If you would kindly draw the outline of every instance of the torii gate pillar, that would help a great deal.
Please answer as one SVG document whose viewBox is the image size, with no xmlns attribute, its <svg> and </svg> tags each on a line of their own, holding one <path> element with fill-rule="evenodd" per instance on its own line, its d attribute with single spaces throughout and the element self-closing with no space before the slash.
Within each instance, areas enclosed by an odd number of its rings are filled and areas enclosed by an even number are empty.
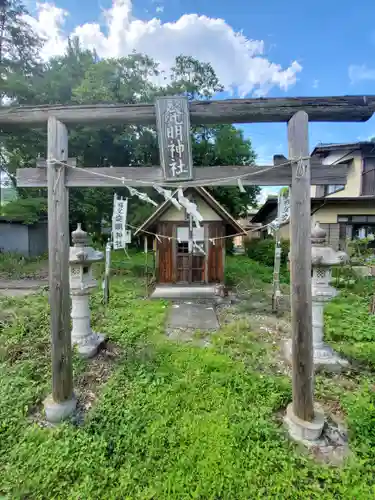
<svg viewBox="0 0 375 500">
<path fill-rule="evenodd" d="M 312 322 L 311 260 L 311 231 L 310 166 L 308 136 L 308 114 L 304 111 L 299 111 L 288 121 L 288 139 L 289 159 L 296 160 L 292 165 L 292 181 L 290 215 L 291 219 L 290 228 L 291 252 L 291 302 L 292 324 L 292 380 L 293 402 L 288 406 L 285 420 L 292 438 L 302 441 L 313 441 L 319 438 L 322 432 L 324 424 L 324 415 L 319 407 L 313 405 L 313 355 Z"/>
<path fill-rule="evenodd" d="M 52 393 L 44 402 L 45 411 L 47 420 L 51 422 L 58 422 L 68 417 L 76 409 L 76 400 L 73 393 L 73 381 L 70 312 L 69 272 L 69 196 L 65 181 L 65 165 L 51 162 L 51 160 L 68 161 L 68 135 L 66 126 L 53 116 L 48 119 L 48 160 L 50 161 L 47 165 L 48 193 L 48 240 L 49 274 L 49 296 L 51 320 L 52 380 Z"/>
</svg>

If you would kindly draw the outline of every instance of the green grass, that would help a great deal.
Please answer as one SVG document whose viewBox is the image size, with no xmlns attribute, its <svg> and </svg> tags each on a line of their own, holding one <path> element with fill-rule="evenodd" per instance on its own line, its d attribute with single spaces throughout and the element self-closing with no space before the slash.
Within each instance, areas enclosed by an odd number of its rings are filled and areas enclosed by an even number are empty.
<svg viewBox="0 0 375 500">
<path fill-rule="evenodd" d="M 68 422 L 54 428 L 42 428 L 29 422 L 28 415 L 50 390 L 49 330 L 47 296 L 42 294 L 24 299 L 0 299 L 1 310 L 10 312 L 0 325 L 0 493 L 7 498 L 132 499 L 231 499 L 272 498 L 282 499 L 345 498 L 365 499 L 374 497 L 375 443 L 373 415 L 374 395 L 366 377 L 358 376 L 356 394 L 337 386 L 328 378 L 318 378 L 318 392 L 339 399 L 347 414 L 354 456 L 341 468 L 330 468 L 316 463 L 297 451 L 286 438 L 276 415 L 291 399 L 290 379 L 263 369 L 270 361 L 269 347 L 242 321 L 224 327 L 209 349 L 174 343 L 166 339 L 163 326 L 168 308 L 165 302 L 144 300 L 144 283 L 139 276 L 144 256 L 137 256 L 124 263 L 119 253 L 113 257 L 118 273 L 112 281 L 110 306 L 105 311 L 100 303 L 101 295 L 99 291 L 92 299 L 94 329 L 109 333 L 111 340 L 121 347 L 122 355 L 111 378 L 100 390 L 100 397 L 82 426 L 77 427 Z M 241 257 L 229 259 L 229 271 L 234 282 L 245 281 L 250 270 L 258 284 L 270 271 Z M 75 375 L 84 372 L 92 362 L 74 358 Z"/>
<path fill-rule="evenodd" d="M 37 279 L 41 277 L 41 270 L 43 276 L 46 276 L 46 256 L 42 256 L 37 258 L 27 258 L 19 254 L 4 252 L 0 252 L 0 279 L 12 279 L 14 280 L 26 278 L 33 278 Z M 44 270 L 42 267 L 44 264 Z"/>
<path fill-rule="evenodd" d="M 336 350 L 340 351 L 344 355 L 367 368 L 375 370 L 375 315 L 369 314 L 369 305 L 375 292 L 374 281 L 371 279 L 363 279 L 357 281 L 354 285 L 347 288 L 342 289 L 340 295 L 327 306 L 325 311 L 326 327 L 325 333 L 326 339 L 330 341 Z"/>
</svg>

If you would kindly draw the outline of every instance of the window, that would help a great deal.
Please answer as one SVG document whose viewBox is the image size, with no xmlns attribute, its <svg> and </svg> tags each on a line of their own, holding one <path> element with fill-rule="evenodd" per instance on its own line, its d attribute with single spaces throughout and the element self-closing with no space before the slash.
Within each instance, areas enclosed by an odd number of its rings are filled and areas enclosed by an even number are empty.
<svg viewBox="0 0 375 500">
<path fill-rule="evenodd" d="M 189 252 L 189 228 L 187 227 L 178 227 L 177 230 L 177 253 L 182 254 L 188 254 Z"/>
<path fill-rule="evenodd" d="M 375 196 L 375 157 L 368 157 L 363 159 L 362 183 L 361 184 L 361 196 Z"/>
<path fill-rule="evenodd" d="M 193 255 L 204 255 L 205 251 L 204 238 L 204 228 L 202 227 L 194 227 L 192 231 L 192 239 L 196 244 L 197 245 L 193 245 Z"/>
<path fill-rule="evenodd" d="M 177 230 L 177 239 L 183 242 L 185 242 L 189 241 L 189 228 L 187 227 L 178 227 Z"/>
<path fill-rule="evenodd" d="M 324 197 L 331 194 L 338 192 L 344 189 L 346 185 L 318 185 L 317 187 L 316 185 L 315 197 L 320 198 Z"/>
<path fill-rule="evenodd" d="M 370 226 L 364 225 L 365 226 L 359 225 L 358 226 L 354 226 L 353 234 L 353 238 L 362 239 L 369 238 L 373 238 L 374 236 L 374 226 Z"/>
<path fill-rule="evenodd" d="M 338 215 L 337 217 L 337 221 L 338 223 L 343 222 L 345 222 L 349 224 L 358 224 L 375 223 L 375 216 L 373 215 L 354 215 L 350 216 Z"/>
<path fill-rule="evenodd" d="M 351 222 L 354 223 L 363 223 L 367 222 L 367 216 L 358 216 L 356 215 L 351 217 Z"/>
<path fill-rule="evenodd" d="M 325 188 L 324 195 L 326 196 L 335 193 L 344 189 L 345 187 L 345 185 L 326 185 Z"/>
<path fill-rule="evenodd" d="M 188 254 L 189 252 L 189 242 L 185 241 L 181 242 L 178 242 L 177 245 L 177 253 L 182 254 Z"/>
<path fill-rule="evenodd" d="M 205 252 L 205 248 L 204 241 L 195 241 L 195 246 L 193 243 L 193 255 L 203 255 L 207 252 Z"/>
<path fill-rule="evenodd" d="M 194 227 L 192 233 L 192 239 L 196 241 L 204 241 L 204 228 L 202 227 Z"/>
</svg>

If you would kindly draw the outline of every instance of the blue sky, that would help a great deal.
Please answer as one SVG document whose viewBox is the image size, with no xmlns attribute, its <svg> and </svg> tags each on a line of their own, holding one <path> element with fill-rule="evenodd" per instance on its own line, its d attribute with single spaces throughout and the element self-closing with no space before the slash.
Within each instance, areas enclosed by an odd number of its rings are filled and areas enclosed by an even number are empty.
<svg viewBox="0 0 375 500">
<path fill-rule="evenodd" d="M 259 2 L 247 0 L 113 0 L 57 0 L 53 3 L 28 1 L 30 12 L 37 20 L 37 27 L 51 39 L 46 56 L 61 51 L 68 35 L 74 33 L 79 34 L 86 45 L 99 47 L 103 56 L 124 55 L 132 49 L 151 52 L 152 57 L 159 57 L 164 68 L 169 66 L 173 56 L 191 51 L 194 56 L 211 62 L 224 84 L 243 95 L 294 96 L 361 94 L 375 94 L 375 2 L 371 0 L 356 2 L 345 0 L 317 0 L 305 2 L 270 0 Z M 269 163 L 275 153 L 287 153 L 285 124 L 252 124 L 241 127 L 252 140 L 260 163 Z M 375 135 L 375 118 L 365 123 L 343 124 L 311 124 L 310 129 L 310 148 L 320 142 L 341 142 L 363 140 Z"/>
</svg>

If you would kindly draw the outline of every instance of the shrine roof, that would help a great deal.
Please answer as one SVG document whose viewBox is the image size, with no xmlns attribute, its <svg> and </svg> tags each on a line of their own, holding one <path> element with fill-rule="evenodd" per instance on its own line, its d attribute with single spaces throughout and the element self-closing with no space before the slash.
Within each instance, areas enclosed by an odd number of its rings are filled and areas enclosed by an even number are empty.
<svg viewBox="0 0 375 500">
<path fill-rule="evenodd" d="M 186 191 L 184 192 L 192 190 L 197 192 L 201 197 L 222 219 L 226 224 L 232 228 L 234 234 L 241 233 L 245 235 L 246 231 L 224 207 L 203 187 L 191 187 L 184 190 Z M 169 200 L 164 201 L 154 212 L 134 233 L 135 236 L 140 235 L 142 232 L 150 230 L 163 214 L 172 206 L 172 202 Z"/>
</svg>

